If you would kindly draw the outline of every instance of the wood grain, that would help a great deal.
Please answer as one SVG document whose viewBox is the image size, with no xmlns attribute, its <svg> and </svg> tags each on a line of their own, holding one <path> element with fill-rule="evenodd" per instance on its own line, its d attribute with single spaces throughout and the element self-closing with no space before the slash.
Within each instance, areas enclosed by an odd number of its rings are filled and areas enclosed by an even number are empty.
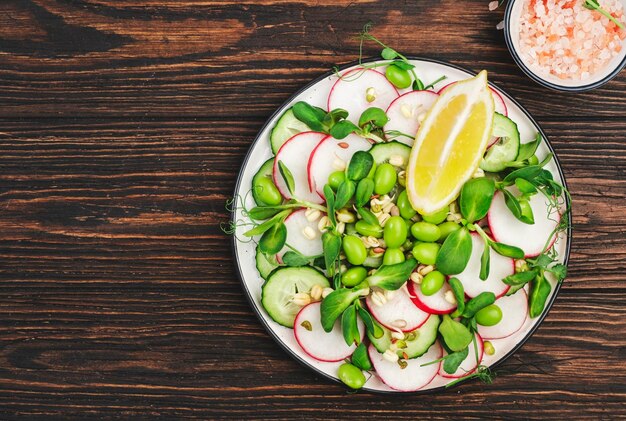
<svg viewBox="0 0 626 421">
<path fill-rule="evenodd" d="M 497 26 L 503 11 L 487 12 L 487 1 L 323 1 L 100 0 L 6 0 L 0 3 L 0 348 L 0 419 L 115 418 L 217 418 L 396 419 L 617 419 L 626 417 L 626 235 L 626 77 L 624 73 L 601 89 L 578 95 L 550 92 L 530 82 L 512 62 Z M 491 79 L 521 102 L 546 130 L 560 159 L 572 193 L 574 232 L 569 278 L 544 324 L 519 352 L 499 368 L 494 385 L 471 382 L 442 394 L 421 397 L 350 394 L 290 359 L 266 333 L 246 301 L 236 277 L 228 242 L 218 225 L 229 218 L 224 205 L 232 194 L 242 159 L 267 116 L 300 87 L 334 65 L 356 59 L 359 50 L 355 34 L 371 19 L 376 35 L 405 53 L 435 57 L 475 69 L 488 68 Z M 377 46 L 366 44 L 365 55 L 376 55 Z"/>
</svg>

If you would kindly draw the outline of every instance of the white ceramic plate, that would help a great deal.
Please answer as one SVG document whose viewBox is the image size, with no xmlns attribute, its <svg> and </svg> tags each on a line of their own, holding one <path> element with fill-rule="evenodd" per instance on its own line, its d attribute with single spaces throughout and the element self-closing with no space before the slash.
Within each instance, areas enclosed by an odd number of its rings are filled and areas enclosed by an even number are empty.
<svg viewBox="0 0 626 421">
<path fill-rule="evenodd" d="M 257 271 L 255 263 L 255 241 L 241 242 L 236 239 L 244 239 L 245 227 L 238 224 L 233 246 L 237 269 L 245 292 L 254 310 L 272 337 L 295 359 L 328 378 L 337 381 L 336 373 L 340 363 L 328 363 L 317 361 L 306 354 L 300 347 L 294 337 L 293 330 L 275 323 L 264 310 L 261 304 L 261 287 L 264 281 Z M 302 100 L 325 109 L 329 92 L 337 77 L 330 71 L 309 84 L 280 107 L 267 122 L 253 143 L 244 161 L 238 180 L 234 196 L 246 200 L 246 207 L 253 207 L 254 203 L 250 193 L 252 178 L 261 165 L 272 156 L 269 140 L 269 134 L 280 115 L 294 103 Z M 492 367 L 513 354 L 530 336 L 536 329 L 548 312 L 559 290 L 559 285 L 552 281 L 553 289 L 544 313 L 539 317 L 531 320 L 527 318 L 526 322 L 518 332 L 507 338 L 491 341 L 496 349 L 495 356 L 485 356 L 483 364 Z M 415 58 L 410 60 L 416 67 L 417 76 L 427 84 L 443 75 L 447 76 L 446 80 L 439 83 L 434 89 L 438 89 L 451 82 L 474 76 L 473 72 L 445 63 L 429 59 Z M 542 142 L 537 153 L 540 159 L 553 150 L 540 128 L 527 112 L 518 103 L 505 93 L 498 89 L 506 103 L 509 115 L 518 125 L 523 143 L 532 140 L 537 132 L 541 132 L 546 142 Z M 386 386 L 376 375 L 372 375 L 363 388 L 370 391 L 400 393 Z M 557 242 L 556 246 L 561 262 L 566 264 L 569 255 L 570 231 Z M 431 383 L 423 388 L 420 392 L 440 389 L 451 380 L 437 376 Z M 556 157 L 545 167 L 554 174 L 556 180 L 565 183 Z M 233 222 L 246 221 L 239 202 L 233 213 Z M 342 71 L 357 67 L 357 63 L 342 67 Z"/>
</svg>

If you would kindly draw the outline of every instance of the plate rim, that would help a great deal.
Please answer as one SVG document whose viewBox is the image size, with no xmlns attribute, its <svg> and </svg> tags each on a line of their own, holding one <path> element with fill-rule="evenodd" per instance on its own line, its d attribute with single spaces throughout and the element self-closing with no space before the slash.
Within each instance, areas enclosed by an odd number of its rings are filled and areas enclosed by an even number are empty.
<svg viewBox="0 0 626 421">
<path fill-rule="evenodd" d="M 371 57 L 361 60 L 354 60 L 336 67 L 336 71 L 330 70 L 315 78 L 297 90 L 286 100 L 268 117 L 250 145 L 239 170 L 233 196 L 236 197 L 242 183 L 243 171 L 251 157 L 253 148 L 261 139 L 261 135 L 270 125 L 276 116 L 283 113 L 292 100 L 308 89 L 339 71 L 358 65 L 387 60 L 375 57 Z M 340 380 L 322 371 L 302 358 L 280 339 L 262 315 L 261 310 L 254 301 L 252 294 L 243 278 L 240 261 L 237 252 L 237 239 L 235 235 L 230 235 L 231 249 L 235 264 L 237 276 L 245 293 L 246 298 L 255 315 L 273 340 L 291 357 L 314 373 L 334 382 L 344 386 Z M 493 369 L 507 360 L 514 354 L 532 337 L 549 313 L 560 291 L 563 282 L 557 282 L 554 293 L 536 323 L 520 341 L 506 354 L 489 368 Z M 490 86 L 496 88 L 500 94 L 504 95 L 519 108 L 522 112 L 539 131 L 554 159 L 557 170 L 565 188 L 569 190 L 560 162 L 552 145 L 542 128 L 526 109 L 519 102 L 506 92 L 489 82 Z M 358 390 L 385 395 L 418 395 L 436 393 L 443 391 L 455 389 L 458 385 L 466 383 L 470 378 L 457 382 L 451 387 L 441 386 L 429 389 L 413 391 L 381 390 L 364 387 Z M 477 72 L 463 66 L 441 60 L 420 56 L 406 55 L 406 59 L 433 63 L 450 67 L 464 72 L 470 75 L 477 75 Z M 572 234 L 572 214 L 571 210 L 568 214 L 568 224 L 563 265 L 568 265 L 571 250 Z M 236 223 L 236 216 L 237 206 L 232 209 L 229 222 L 232 224 Z M 565 196 L 567 207 L 571 209 L 571 201 L 568 195 Z"/>
</svg>

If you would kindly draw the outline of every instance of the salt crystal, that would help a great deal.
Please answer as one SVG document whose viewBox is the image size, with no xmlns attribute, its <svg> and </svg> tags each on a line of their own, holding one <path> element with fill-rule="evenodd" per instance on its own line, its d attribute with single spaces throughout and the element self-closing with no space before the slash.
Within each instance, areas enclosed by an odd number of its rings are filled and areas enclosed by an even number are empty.
<svg viewBox="0 0 626 421">
<path fill-rule="evenodd" d="M 499 5 L 499 2 L 496 0 L 495 1 L 491 1 L 489 4 L 489 11 L 493 11 L 497 9 Z"/>
</svg>

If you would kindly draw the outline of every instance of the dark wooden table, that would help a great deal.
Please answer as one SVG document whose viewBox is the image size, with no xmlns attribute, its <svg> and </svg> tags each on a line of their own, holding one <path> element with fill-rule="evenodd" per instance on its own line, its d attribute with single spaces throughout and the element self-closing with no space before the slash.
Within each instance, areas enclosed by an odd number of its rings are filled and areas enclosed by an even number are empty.
<svg viewBox="0 0 626 421">
<path fill-rule="evenodd" d="M 514 64 L 496 27 L 504 11 L 488 12 L 486 0 L 395 1 L 167 0 L 1 0 L 0 15 L 0 418 L 183 418 L 384 418 L 613 419 L 626 417 L 626 72 L 601 89 L 586 94 L 556 94 L 533 84 Z M 299 87 L 335 65 L 358 57 L 357 32 L 371 19 L 375 34 L 404 53 L 434 57 L 477 70 L 489 69 L 491 80 L 517 98 L 533 114 L 549 136 L 561 160 L 573 197 L 574 236 L 569 277 L 544 324 L 516 355 L 500 367 L 493 386 L 474 381 L 439 395 L 387 397 L 364 393 L 350 394 L 293 361 L 266 333 L 246 301 L 234 270 L 228 238 L 220 229 L 243 157 L 267 117 Z M 373 56 L 379 49 L 369 44 L 364 53 Z"/>
</svg>

